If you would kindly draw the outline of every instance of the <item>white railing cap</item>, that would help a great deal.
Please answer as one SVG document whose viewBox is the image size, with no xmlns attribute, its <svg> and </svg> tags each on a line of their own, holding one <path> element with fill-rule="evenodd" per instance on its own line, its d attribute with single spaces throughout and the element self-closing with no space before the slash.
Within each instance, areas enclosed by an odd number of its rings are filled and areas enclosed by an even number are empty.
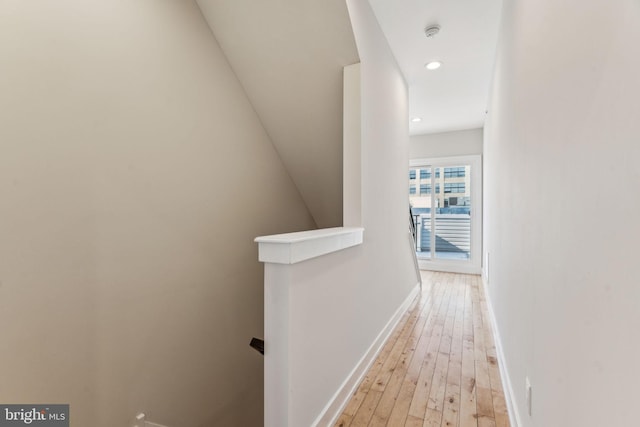
<svg viewBox="0 0 640 427">
<path fill-rule="evenodd" d="M 336 227 L 330 228 L 313 230 L 258 237 L 254 240 L 259 244 L 259 261 L 267 263 L 293 264 L 361 244 L 363 240 L 364 227 Z"/>
</svg>

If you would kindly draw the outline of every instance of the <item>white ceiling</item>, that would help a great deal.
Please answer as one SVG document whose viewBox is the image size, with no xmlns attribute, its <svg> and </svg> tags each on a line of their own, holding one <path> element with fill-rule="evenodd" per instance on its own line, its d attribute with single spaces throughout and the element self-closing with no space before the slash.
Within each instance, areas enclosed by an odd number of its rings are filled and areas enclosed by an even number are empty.
<svg viewBox="0 0 640 427">
<path fill-rule="evenodd" d="M 420 123 L 410 123 L 410 133 L 413 135 L 483 127 L 496 48 L 502 0 L 369 0 L 409 86 L 410 115 L 422 118 Z M 441 28 L 440 33 L 431 39 L 424 36 L 424 28 L 437 23 Z M 436 60 L 444 64 L 439 70 L 429 71 L 424 68 L 424 64 Z"/>
</svg>

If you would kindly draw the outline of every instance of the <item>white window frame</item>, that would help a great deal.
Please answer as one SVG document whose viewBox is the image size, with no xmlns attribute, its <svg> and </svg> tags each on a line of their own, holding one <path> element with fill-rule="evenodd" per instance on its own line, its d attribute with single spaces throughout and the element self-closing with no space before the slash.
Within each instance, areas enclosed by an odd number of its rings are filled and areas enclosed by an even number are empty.
<svg viewBox="0 0 640 427">
<path fill-rule="evenodd" d="M 431 259 L 418 259 L 420 269 L 470 274 L 481 274 L 482 268 L 482 165 L 482 155 L 462 156 L 414 159 L 410 160 L 410 167 L 430 167 L 432 172 L 432 189 L 434 184 L 435 168 L 441 167 L 444 174 L 444 167 L 450 167 L 468 164 L 471 166 L 470 186 L 471 200 L 471 245 L 470 258 L 466 260 L 437 259 L 433 250 Z M 431 191 L 432 202 L 430 206 L 434 206 L 435 192 Z M 435 215 L 432 215 L 432 225 L 435 220 Z"/>
</svg>

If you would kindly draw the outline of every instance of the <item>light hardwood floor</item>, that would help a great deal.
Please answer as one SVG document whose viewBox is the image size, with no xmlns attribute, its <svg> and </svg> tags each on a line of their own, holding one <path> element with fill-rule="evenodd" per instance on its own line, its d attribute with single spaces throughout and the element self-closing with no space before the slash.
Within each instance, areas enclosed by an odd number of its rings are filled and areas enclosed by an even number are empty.
<svg viewBox="0 0 640 427">
<path fill-rule="evenodd" d="M 493 337 L 480 276 L 422 271 L 423 290 L 403 317 L 345 408 L 335 426 L 340 427 L 372 426 L 479 427 L 509 427 L 509 422 Z"/>
</svg>

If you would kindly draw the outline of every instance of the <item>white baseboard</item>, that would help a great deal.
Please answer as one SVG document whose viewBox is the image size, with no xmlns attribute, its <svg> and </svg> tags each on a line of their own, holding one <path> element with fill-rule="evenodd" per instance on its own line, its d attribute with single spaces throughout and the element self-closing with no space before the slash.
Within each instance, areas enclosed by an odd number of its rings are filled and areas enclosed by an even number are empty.
<svg viewBox="0 0 640 427">
<path fill-rule="evenodd" d="M 510 423 L 512 427 L 518 427 L 522 426 L 521 418 L 516 406 L 515 403 L 514 389 L 511 383 L 502 346 L 502 342 L 491 301 L 487 281 L 484 273 L 482 276 L 483 288 L 491 325 L 493 330 L 499 369 L 502 380 L 503 387 Z"/>
<path fill-rule="evenodd" d="M 397 310 L 376 338 L 365 354 L 356 365 L 318 417 L 312 425 L 313 427 L 320 426 L 333 426 L 348 403 L 352 395 L 360 384 L 368 370 L 375 360 L 385 343 L 420 290 L 420 283 L 417 283 L 405 300 Z"/>
</svg>

